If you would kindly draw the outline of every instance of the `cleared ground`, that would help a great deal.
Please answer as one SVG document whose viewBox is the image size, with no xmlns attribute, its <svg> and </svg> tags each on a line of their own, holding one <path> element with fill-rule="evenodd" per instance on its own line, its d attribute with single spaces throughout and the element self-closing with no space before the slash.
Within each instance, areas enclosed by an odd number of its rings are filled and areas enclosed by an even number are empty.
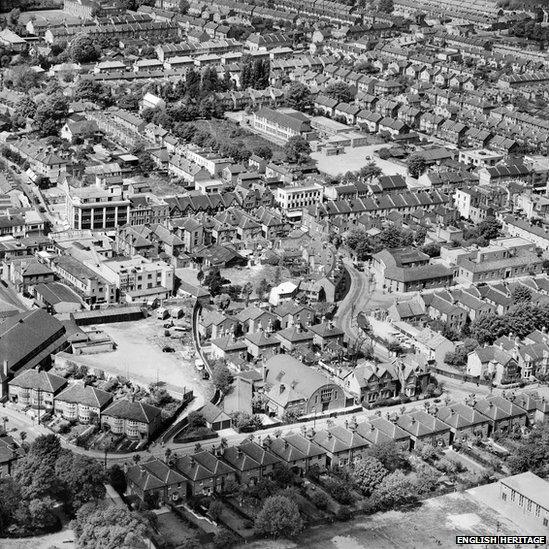
<svg viewBox="0 0 549 549">
<path fill-rule="evenodd" d="M 425 501 L 421 506 L 407 512 L 391 511 L 366 517 L 359 517 L 347 523 L 336 523 L 310 529 L 296 542 L 281 541 L 260 541 L 247 544 L 246 548 L 259 549 L 307 548 L 314 549 L 418 549 L 455 547 L 455 535 L 489 535 L 498 533 L 514 535 L 525 534 L 524 528 L 519 527 L 493 510 L 481 504 L 466 493 L 455 493 Z"/>
<path fill-rule="evenodd" d="M 374 151 L 391 146 L 384 143 L 353 148 L 346 148 L 343 154 L 331 156 L 327 156 L 321 151 L 312 153 L 311 156 L 317 163 L 318 170 L 331 176 L 336 176 L 351 171 L 356 171 L 365 166 L 372 161 L 366 158 L 370 157 L 375 164 L 380 167 L 384 175 L 392 175 L 399 174 L 404 176 L 408 182 L 409 178 L 406 167 L 389 160 L 384 160 L 374 155 Z"/>
<path fill-rule="evenodd" d="M 193 360 L 188 354 L 192 348 L 191 344 L 181 343 L 179 340 L 165 337 L 163 325 L 166 321 L 157 320 L 154 316 L 139 321 L 108 324 L 100 326 L 117 344 L 117 349 L 112 352 L 89 355 L 79 355 L 79 359 L 86 363 L 100 368 L 112 374 L 125 376 L 139 383 L 147 385 L 158 380 L 165 383 L 167 389 L 175 393 L 180 393 L 184 387 L 193 390 L 195 396 L 199 399 L 207 394 L 210 386 L 202 380 L 195 368 Z M 167 345 L 175 349 L 176 353 L 163 353 L 162 348 Z M 186 338 L 190 341 L 190 333 L 185 333 Z M 184 355 L 190 357 L 185 360 Z"/>
</svg>

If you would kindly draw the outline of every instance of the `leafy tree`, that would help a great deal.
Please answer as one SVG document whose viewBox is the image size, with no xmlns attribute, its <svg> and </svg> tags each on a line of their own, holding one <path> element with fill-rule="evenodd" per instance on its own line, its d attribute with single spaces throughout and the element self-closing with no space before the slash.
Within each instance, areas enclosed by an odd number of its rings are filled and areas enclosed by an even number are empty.
<svg viewBox="0 0 549 549">
<path fill-rule="evenodd" d="M 81 79 L 75 87 L 73 96 L 76 101 L 88 101 L 96 103 L 101 106 L 106 107 L 112 104 L 113 98 L 110 89 L 100 82 L 87 79 Z"/>
<path fill-rule="evenodd" d="M 215 549 L 229 549 L 235 546 L 240 542 L 240 538 L 235 534 L 231 531 L 226 528 L 219 528 L 216 533 L 213 539 L 213 544 Z"/>
<path fill-rule="evenodd" d="M 468 338 L 464 340 L 462 345 L 457 346 L 454 352 L 450 352 L 446 354 L 445 358 L 445 362 L 450 365 L 459 367 L 464 366 L 467 362 L 468 354 L 474 350 L 478 345 L 478 341 L 472 338 Z"/>
<path fill-rule="evenodd" d="M 264 277 L 259 282 L 256 288 L 256 292 L 258 295 L 262 300 L 266 298 L 271 289 L 271 286 Z"/>
<path fill-rule="evenodd" d="M 407 164 L 408 168 L 408 172 L 411 176 L 415 178 L 419 178 L 425 171 L 427 167 L 427 164 L 423 155 L 419 154 L 414 154 L 409 157 Z"/>
<path fill-rule="evenodd" d="M 201 428 L 206 427 L 206 421 L 203 415 L 198 411 L 192 411 L 188 416 L 188 427 L 189 431 L 194 431 Z"/>
<path fill-rule="evenodd" d="M 210 294 L 214 297 L 218 295 L 222 292 L 222 287 L 230 282 L 230 281 L 222 277 L 219 268 L 212 268 L 205 277 L 203 282 L 205 286 L 209 287 Z"/>
<path fill-rule="evenodd" d="M 215 387 L 223 393 L 227 393 L 233 381 L 233 377 L 230 371 L 225 364 L 218 363 L 213 366 L 212 372 L 212 380 Z"/>
<path fill-rule="evenodd" d="M 479 236 L 484 238 L 487 240 L 498 238 L 501 234 L 502 225 L 496 218 L 492 217 L 487 217 L 486 219 L 479 223 L 476 229 Z"/>
<path fill-rule="evenodd" d="M 295 80 L 288 87 L 285 92 L 285 102 L 287 106 L 302 111 L 310 107 L 312 102 L 310 89 L 304 84 Z"/>
<path fill-rule="evenodd" d="M 91 35 L 85 34 L 79 34 L 70 43 L 68 47 L 68 52 L 71 59 L 77 63 L 92 63 L 98 60 L 101 55 L 101 51 L 97 44 L 96 40 Z"/>
<path fill-rule="evenodd" d="M 423 246 L 421 249 L 422 251 L 431 257 L 436 257 L 440 256 L 441 249 L 441 245 L 439 243 L 433 242 Z"/>
<path fill-rule="evenodd" d="M 104 505 L 86 504 L 80 508 L 72 525 L 79 546 L 91 549 L 137 549 L 145 547 L 144 539 L 149 533 L 151 524 L 148 519 L 143 515 L 125 508 Z"/>
<path fill-rule="evenodd" d="M 262 426 L 262 420 L 260 416 L 256 414 L 251 415 L 245 412 L 238 412 L 233 415 L 233 424 L 235 428 L 241 431 L 248 432 L 256 430 Z"/>
<path fill-rule="evenodd" d="M 36 108 L 36 103 L 32 100 L 30 96 L 24 96 L 18 103 L 15 110 L 15 115 L 21 117 L 25 119 L 28 118 L 32 118 L 35 116 L 37 107 Z"/>
<path fill-rule="evenodd" d="M 48 97 L 38 105 L 35 116 L 35 124 L 40 134 L 44 137 L 57 135 L 65 120 L 68 114 L 68 107 L 69 103 L 67 98 L 61 93 L 57 93 Z"/>
<path fill-rule="evenodd" d="M 365 455 L 375 458 L 380 461 L 383 466 L 390 472 L 393 472 L 399 469 L 404 470 L 410 470 L 410 465 L 409 460 L 402 448 L 392 441 L 376 444 L 366 449 Z"/>
<path fill-rule="evenodd" d="M 315 491 L 311 496 L 311 500 L 314 505 L 318 508 L 322 510 L 324 510 L 327 508 L 329 500 L 327 496 L 324 492 L 319 491 Z"/>
<path fill-rule="evenodd" d="M 387 469 L 382 464 L 376 457 L 366 456 L 364 458 L 356 461 L 353 467 L 352 474 L 354 480 L 357 485 L 365 495 L 370 496 L 373 491 L 385 477 L 388 473 Z"/>
<path fill-rule="evenodd" d="M 330 477 L 324 482 L 324 486 L 330 496 L 340 503 L 345 505 L 353 503 L 354 499 L 352 492 L 349 489 L 349 482 L 343 480 L 339 478 Z"/>
<path fill-rule="evenodd" d="M 124 494 L 127 488 L 127 484 L 126 477 L 122 468 L 119 465 L 115 464 L 109 468 L 107 472 L 108 476 L 108 481 L 115 490 L 120 494 Z"/>
<path fill-rule="evenodd" d="M 531 302 L 532 298 L 532 290 L 525 286 L 519 285 L 513 290 L 512 295 L 512 299 L 515 304 Z"/>
<path fill-rule="evenodd" d="M 303 528 L 303 522 L 301 518 L 297 504 L 286 497 L 274 495 L 266 499 L 261 510 L 258 514 L 255 521 L 255 528 L 258 533 L 273 537 L 286 536 L 296 536 Z"/>
<path fill-rule="evenodd" d="M 30 90 L 38 88 L 40 76 L 37 72 L 30 67 L 25 65 L 20 65 L 10 69 L 6 77 L 6 84 L 10 82 L 14 90 L 25 93 L 29 93 Z"/>
<path fill-rule="evenodd" d="M 353 99 L 354 95 L 351 89 L 348 85 L 343 82 L 336 82 L 329 85 L 324 92 L 326 96 L 341 102 L 350 103 Z"/>
<path fill-rule="evenodd" d="M 230 304 L 231 300 L 230 296 L 226 293 L 222 293 L 214 297 L 214 304 L 219 308 L 223 310 L 227 308 Z"/>
<path fill-rule="evenodd" d="M 271 148 L 267 145 L 259 145 L 253 149 L 253 154 L 262 158 L 266 160 L 270 160 L 273 156 L 273 152 Z"/>
<path fill-rule="evenodd" d="M 525 439 L 520 442 L 509 457 L 507 463 L 513 474 L 529 471 L 542 476 L 546 476 L 549 472 L 549 425 L 545 424 L 533 429 L 528 439 Z"/>
<path fill-rule="evenodd" d="M 296 163 L 306 163 L 310 158 L 309 156 L 311 151 L 309 142 L 301 135 L 295 135 L 288 140 L 284 147 L 284 152 L 288 161 Z"/>
<path fill-rule="evenodd" d="M 181 15 L 185 15 L 188 13 L 190 6 L 190 4 L 188 0 L 179 0 L 178 8 Z"/>
<path fill-rule="evenodd" d="M 397 505 L 412 501 L 417 498 L 414 482 L 401 471 L 396 471 L 386 476 L 379 484 L 373 493 L 374 501 L 383 508 L 391 508 Z"/>
<path fill-rule="evenodd" d="M 63 484 L 66 491 L 69 496 L 65 501 L 66 507 L 72 510 L 76 510 L 86 503 L 104 498 L 105 494 L 105 488 L 104 484 L 107 480 L 105 472 L 99 462 L 81 455 L 76 455 L 69 451 L 64 451 L 56 461 L 55 470 L 56 477 Z"/>
</svg>

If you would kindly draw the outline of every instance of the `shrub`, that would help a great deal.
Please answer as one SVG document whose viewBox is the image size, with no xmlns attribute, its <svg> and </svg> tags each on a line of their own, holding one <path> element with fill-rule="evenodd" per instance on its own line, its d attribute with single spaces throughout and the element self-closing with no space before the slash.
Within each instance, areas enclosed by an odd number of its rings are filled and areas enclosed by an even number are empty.
<svg viewBox="0 0 549 549">
<path fill-rule="evenodd" d="M 325 493 L 320 491 L 315 491 L 311 496 L 311 500 L 314 505 L 318 508 L 322 510 L 326 509 L 328 505 L 328 498 Z"/>
</svg>

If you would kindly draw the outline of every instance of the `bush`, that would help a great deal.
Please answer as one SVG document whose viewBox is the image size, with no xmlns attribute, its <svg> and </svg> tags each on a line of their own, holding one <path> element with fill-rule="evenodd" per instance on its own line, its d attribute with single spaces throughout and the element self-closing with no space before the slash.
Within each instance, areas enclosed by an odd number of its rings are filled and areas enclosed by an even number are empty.
<svg viewBox="0 0 549 549">
<path fill-rule="evenodd" d="M 320 491 L 317 491 L 312 494 L 311 498 L 310 498 L 313 504 L 318 508 L 322 510 L 324 510 L 327 508 L 329 500 L 325 493 Z"/>
<path fill-rule="evenodd" d="M 340 503 L 345 505 L 353 503 L 354 499 L 353 494 L 350 492 L 348 484 L 344 482 L 339 479 L 330 478 L 324 482 L 324 486 L 327 491 L 334 499 Z"/>
</svg>

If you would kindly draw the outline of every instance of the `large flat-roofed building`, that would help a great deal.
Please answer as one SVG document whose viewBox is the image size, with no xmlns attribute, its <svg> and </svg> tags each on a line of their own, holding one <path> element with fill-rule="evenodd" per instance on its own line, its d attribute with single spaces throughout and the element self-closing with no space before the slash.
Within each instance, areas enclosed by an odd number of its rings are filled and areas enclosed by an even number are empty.
<svg viewBox="0 0 549 549">
<path fill-rule="evenodd" d="M 299 212 L 308 207 L 320 202 L 322 198 L 323 187 L 316 183 L 280 187 L 276 190 L 275 199 L 283 211 L 289 215 Z"/>
<path fill-rule="evenodd" d="M 549 483 L 531 472 L 526 472 L 499 480 L 500 488 L 500 497 L 504 501 L 512 504 L 525 515 L 538 522 L 549 531 Z"/>
<path fill-rule="evenodd" d="M 280 110 L 276 110 L 268 108 L 262 108 L 255 114 L 252 122 L 254 129 L 267 136 L 279 141 L 284 142 L 288 141 L 292 136 L 302 135 L 304 136 L 312 132 L 312 128 L 309 118 L 298 111 L 290 109 Z"/>
<path fill-rule="evenodd" d="M 123 198 L 121 191 L 119 193 L 115 187 L 106 190 L 93 186 L 94 187 L 73 188 L 67 189 L 66 206 L 66 216 L 71 228 L 80 230 L 85 229 L 99 230 L 112 229 L 129 223 L 131 200 Z"/>
</svg>

